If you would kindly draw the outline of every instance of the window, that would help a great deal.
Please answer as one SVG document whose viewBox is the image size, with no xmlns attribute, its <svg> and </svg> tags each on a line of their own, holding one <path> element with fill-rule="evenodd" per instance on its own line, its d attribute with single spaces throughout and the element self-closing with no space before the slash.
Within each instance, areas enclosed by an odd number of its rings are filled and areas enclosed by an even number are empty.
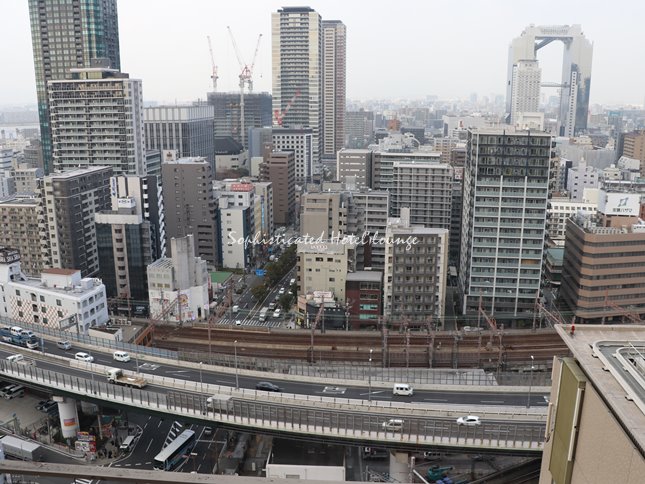
<svg viewBox="0 0 645 484">
<path fill-rule="evenodd" d="M 62 301 L 59 299 L 56 300 L 56 305 L 58 306 L 62 306 Z"/>
</svg>

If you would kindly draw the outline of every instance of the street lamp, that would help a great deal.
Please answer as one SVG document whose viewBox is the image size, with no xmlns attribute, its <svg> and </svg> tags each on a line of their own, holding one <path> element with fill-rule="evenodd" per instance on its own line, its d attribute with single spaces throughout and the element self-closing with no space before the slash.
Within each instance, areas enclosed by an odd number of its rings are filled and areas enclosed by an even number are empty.
<svg viewBox="0 0 645 484">
<path fill-rule="evenodd" d="M 234 350 L 235 370 L 235 375 L 236 389 L 239 389 L 239 383 L 238 370 L 237 351 L 237 340 L 235 340 L 234 343 Z"/>
<path fill-rule="evenodd" d="M 532 378 L 534 366 L 533 365 L 534 361 L 534 357 L 535 356 L 531 355 L 531 359 L 530 378 L 529 389 L 527 401 L 527 408 L 530 408 L 530 403 L 532 384 Z"/>
<path fill-rule="evenodd" d="M 370 348 L 369 353 L 370 353 L 369 362 L 368 384 L 368 402 L 372 403 L 371 402 L 371 375 L 372 361 L 372 357 L 373 349 Z"/>
<path fill-rule="evenodd" d="M 200 382 L 200 390 L 202 394 L 204 393 L 203 390 L 203 384 L 202 371 L 202 367 L 203 363 L 201 361 L 199 364 Z"/>
</svg>

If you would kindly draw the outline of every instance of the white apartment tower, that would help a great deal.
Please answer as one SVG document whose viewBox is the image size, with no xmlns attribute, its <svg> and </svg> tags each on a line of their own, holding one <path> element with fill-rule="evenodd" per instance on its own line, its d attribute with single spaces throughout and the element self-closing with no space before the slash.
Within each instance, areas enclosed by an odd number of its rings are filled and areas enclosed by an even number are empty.
<svg viewBox="0 0 645 484">
<path fill-rule="evenodd" d="M 346 91 L 346 26 L 339 20 L 322 21 L 323 41 L 323 125 L 322 138 L 323 150 L 322 154 L 323 158 L 332 160 L 336 158 L 336 153 L 344 147 L 345 135 Z"/>
<path fill-rule="evenodd" d="M 107 166 L 112 168 L 115 175 L 146 175 L 142 87 L 141 80 L 132 79 L 117 70 L 104 67 L 71 68 L 72 79 L 49 81 L 48 88 L 53 150 L 53 167 L 57 172 L 87 166 Z"/>
<path fill-rule="evenodd" d="M 513 66 L 513 76 L 512 80 L 514 88 L 512 92 L 511 107 L 511 125 L 516 125 L 520 117 L 520 113 L 538 113 L 540 96 L 541 71 L 537 60 L 521 60 Z"/>
<path fill-rule="evenodd" d="M 272 79 L 273 111 L 281 116 L 274 116 L 274 121 L 284 127 L 310 127 L 313 131 L 313 154 L 315 163 L 320 162 L 322 151 L 322 103 L 323 99 L 322 86 L 322 21 L 320 15 L 314 10 L 308 7 L 285 7 L 272 14 Z"/>
</svg>

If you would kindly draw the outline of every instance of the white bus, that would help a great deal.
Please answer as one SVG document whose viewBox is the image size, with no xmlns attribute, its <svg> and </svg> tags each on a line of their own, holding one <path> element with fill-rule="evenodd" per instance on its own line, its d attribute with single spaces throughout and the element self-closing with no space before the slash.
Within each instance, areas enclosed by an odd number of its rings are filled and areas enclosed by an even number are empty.
<svg viewBox="0 0 645 484">
<path fill-rule="evenodd" d="M 186 455 L 190 454 L 196 442 L 195 432 L 191 430 L 184 430 L 181 434 L 160 452 L 153 460 L 153 466 L 155 470 L 171 471 L 180 463 L 186 459 Z"/>
<path fill-rule="evenodd" d="M 265 321 L 267 317 L 267 314 L 269 310 L 269 308 L 265 307 L 260 311 L 259 317 L 259 321 Z"/>
</svg>

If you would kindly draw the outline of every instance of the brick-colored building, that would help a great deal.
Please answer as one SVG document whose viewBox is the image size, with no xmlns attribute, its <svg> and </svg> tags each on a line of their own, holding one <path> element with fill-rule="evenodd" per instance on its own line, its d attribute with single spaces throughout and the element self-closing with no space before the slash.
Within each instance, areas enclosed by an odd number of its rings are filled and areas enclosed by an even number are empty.
<svg viewBox="0 0 645 484">
<path fill-rule="evenodd" d="M 373 328 L 378 329 L 379 318 L 383 313 L 383 273 L 379 271 L 359 271 L 347 274 L 346 285 L 346 294 L 347 310 L 349 314 L 349 323 L 352 330 L 357 330 Z"/>
<path fill-rule="evenodd" d="M 260 169 L 260 177 L 262 181 L 271 182 L 273 187 L 273 220 L 275 225 L 287 225 L 293 221 L 295 216 L 295 156 L 293 152 L 279 151 L 272 151 L 266 158 Z"/>
</svg>

